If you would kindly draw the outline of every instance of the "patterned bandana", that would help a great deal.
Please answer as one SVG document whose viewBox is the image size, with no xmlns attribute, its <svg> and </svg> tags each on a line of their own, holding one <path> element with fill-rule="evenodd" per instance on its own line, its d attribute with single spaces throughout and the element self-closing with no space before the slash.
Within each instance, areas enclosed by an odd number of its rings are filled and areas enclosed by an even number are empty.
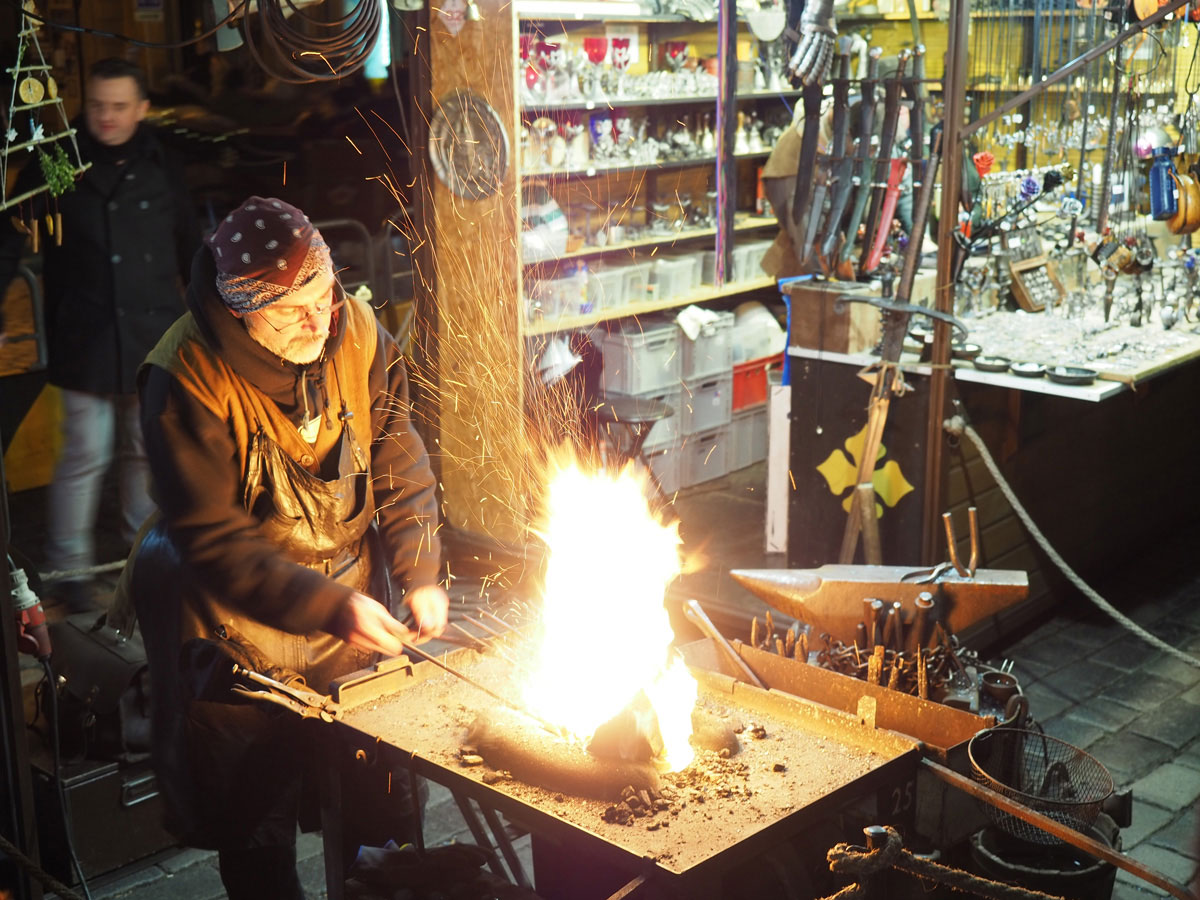
<svg viewBox="0 0 1200 900">
<path fill-rule="evenodd" d="M 302 287 L 323 271 L 333 270 L 328 246 L 303 212 L 282 200 L 252 196 L 227 216 L 207 240 L 214 257 L 217 270 L 216 287 L 226 306 L 235 312 L 252 312 L 268 306 L 286 294 Z"/>
</svg>

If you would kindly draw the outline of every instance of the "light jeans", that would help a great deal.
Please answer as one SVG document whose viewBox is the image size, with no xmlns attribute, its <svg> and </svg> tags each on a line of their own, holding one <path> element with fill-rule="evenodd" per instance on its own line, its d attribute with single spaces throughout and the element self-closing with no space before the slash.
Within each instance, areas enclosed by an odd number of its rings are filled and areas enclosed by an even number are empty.
<svg viewBox="0 0 1200 900">
<path fill-rule="evenodd" d="M 61 389 L 63 412 L 63 444 L 53 481 L 49 488 L 46 557 L 48 568 L 57 571 L 83 569 L 95 564 L 95 533 L 104 477 L 116 453 L 119 467 L 119 494 L 121 510 L 120 535 L 127 545 L 132 543 L 138 529 L 155 507 L 149 495 L 150 476 L 140 424 L 139 405 L 136 394 L 97 394 Z"/>
</svg>

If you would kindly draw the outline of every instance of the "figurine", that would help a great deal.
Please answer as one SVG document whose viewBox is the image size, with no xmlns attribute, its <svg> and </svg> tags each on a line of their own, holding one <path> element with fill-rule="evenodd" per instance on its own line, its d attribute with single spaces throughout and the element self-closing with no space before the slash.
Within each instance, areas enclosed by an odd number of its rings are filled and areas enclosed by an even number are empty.
<svg viewBox="0 0 1200 900">
<path fill-rule="evenodd" d="M 734 155 L 743 155 L 749 153 L 749 148 L 748 137 L 745 128 L 745 114 L 742 110 L 737 112 L 737 126 L 734 137 Z"/>
</svg>

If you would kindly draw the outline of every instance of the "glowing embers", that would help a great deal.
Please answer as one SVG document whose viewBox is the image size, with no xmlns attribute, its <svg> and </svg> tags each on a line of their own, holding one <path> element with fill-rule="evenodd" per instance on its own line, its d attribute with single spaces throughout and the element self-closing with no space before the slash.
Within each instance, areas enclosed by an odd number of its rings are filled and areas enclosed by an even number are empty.
<svg viewBox="0 0 1200 900">
<path fill-rule="evenodd" d="M 691 715 L 698 693 L 696 682 L 670 644 L 674 636 L 662 601 L 666 587 L 680 572 L 680 540 L 676 524 L 665 525 L 648 509 L 644 479 L 632 470 L 584 472 L 573 459 L 553 465 L 549 481 L 546 522 L 542 536 L 548 547 L 541 628 L 523 698 L 530 710 L 587 741 L 600 726 L 632 707 L 638 720 L 636 731 L 657 751 L 661 736 L 661 758 L 669 770 L 679 770 L 692 762 Z"/>
</svg>

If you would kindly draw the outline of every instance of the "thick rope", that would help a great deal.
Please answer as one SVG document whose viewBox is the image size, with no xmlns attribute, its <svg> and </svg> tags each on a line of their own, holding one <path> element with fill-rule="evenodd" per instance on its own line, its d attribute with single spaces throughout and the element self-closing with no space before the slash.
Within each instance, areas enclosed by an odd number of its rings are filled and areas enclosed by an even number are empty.
<svg viewBox="0 0 1200 900">
<path fill-rule="evenodd" d="M 874 876 L 893 868 L 930 881 L 940 882 L 957 891 L 974 894 L 995 900 L 1063 900 L 1058 896 L 994 881 L 917 857 L 903 849 L 899 834 L 892 827 L 886 827 L 887 844 L 878 850 L 868 850 L 841 842 L 828 851 L 827 855 L 832 873 L 853 875 L 857 880 L 824 900 L 865 900 L 870 895 L 866 886 Z"/>
<path fill-rule="evenodd" d="M 80 895 L 48 873 L 0 833 L 0 851 L 17 863 L 39 882 L 57 894 L 64 900 L 84 900 Z"/>
<path fill-rule="evenodd" d="M 975 446 L 988 470 L 1026 529 L 1050 559 L 1076 588 L 1096 606 L 1138 637 L 1160 650 L 1189 665 L 1200 668 L 1200 659 L 1176 648 L 1146 630 L 1122 613 L 1090 587 L 1068 564 L 1053 547 L 1037 527 L 1008 484 L 978 433 L 959 416 L 955 416 L 944 423 L 944 430 L 953 435 L 965 434 Z"/>
</svg>

